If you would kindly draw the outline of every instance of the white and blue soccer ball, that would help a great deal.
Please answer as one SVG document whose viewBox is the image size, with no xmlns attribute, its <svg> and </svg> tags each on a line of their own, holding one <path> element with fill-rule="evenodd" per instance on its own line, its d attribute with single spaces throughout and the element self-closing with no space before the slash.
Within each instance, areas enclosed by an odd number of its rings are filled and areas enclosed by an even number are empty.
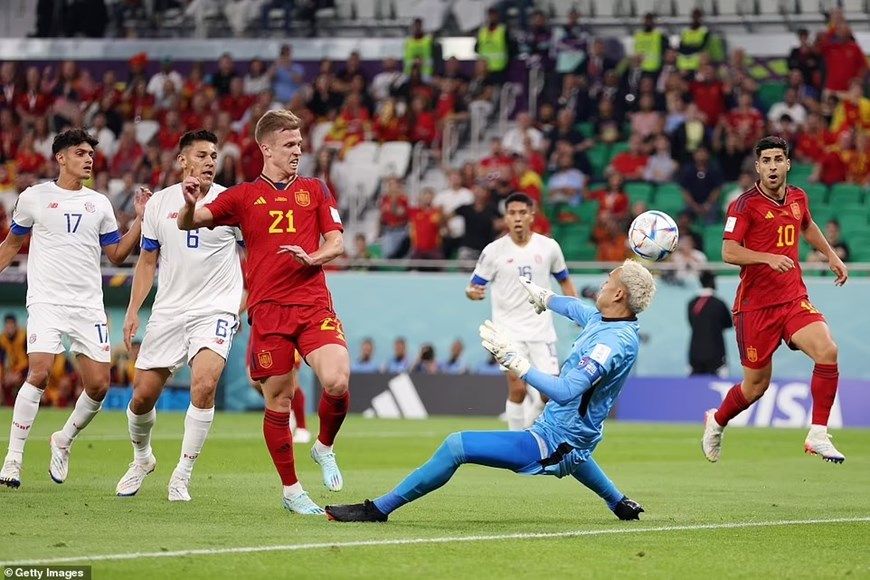
<svg viewBox="0 0 870 580">
<path fill-rule="evenodd" d="M 644 259 L 655 261 L 663 260 L 676 250 L 678 243 L 678 228 L 674 220 L 666 213 L 655 210 L 651 210 L 638 215 L 630 225 L 628 233 L 629 244 L 634 253 Z"/>
</svg>

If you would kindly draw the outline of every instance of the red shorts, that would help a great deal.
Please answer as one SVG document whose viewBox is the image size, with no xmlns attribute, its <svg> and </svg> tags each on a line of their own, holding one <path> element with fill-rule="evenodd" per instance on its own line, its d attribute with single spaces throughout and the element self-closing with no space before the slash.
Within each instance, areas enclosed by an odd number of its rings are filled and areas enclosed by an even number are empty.
<svg viewBox="0 0 870 580">
<path fill-rule="evenodd" d="M 793 350 L 797 348 L 791 344 L 791 337 L 799 330 L 816 321 L 825 321 L 824 317 L 809 301 L 806 296 L 799 300 L 750 311 L 739 312 L 734 315 L 734 322 L 742 366 L 754 369 L 761 369 L 770 364 L 773 354 L 779 346 L 781 341 L 785 341 Z"/>
<path fill-rule="evenodd" d="M 335 344 L 347 347 L 346 340 L 341 323 L 332 309 L 317 305 L 283 305 L 272 303 L 260 303 L 250 313 L 251 331 L 248 349 L 248 356 L 251 378 L 258 381 L 273 376 L 288 374 L 295 367 L 295 355 L 297 351 L 304 357 L 321 346 Z"/>
</svg>

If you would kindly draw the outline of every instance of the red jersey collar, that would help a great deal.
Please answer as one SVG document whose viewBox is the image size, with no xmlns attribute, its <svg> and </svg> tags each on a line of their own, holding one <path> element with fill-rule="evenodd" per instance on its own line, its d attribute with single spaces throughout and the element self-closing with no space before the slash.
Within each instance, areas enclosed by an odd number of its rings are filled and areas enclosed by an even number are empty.
<svg viewBox="0 0 870 580">
<path fill-rule="evenodd" d="M 261 173 L 258 178 L 262 180 L 278 191 L 282 191 L 287 189 L 294 183 L 298 176 L 298 174 L 293 176 L 288 182 L 276 182 Z"/>
<path fill-rule="evenodd" d="M 785 194 L 781 202 L 774 199 L 765 193 L 760 187 L 760 181 L 755 181 L 755 187 L 756 191 L 765 199 L 773 203 L 779 207 L 782 207 L 786 205 L 789 192 L 789 187 L 786 183 L 785 190 Z"/>
</svg>

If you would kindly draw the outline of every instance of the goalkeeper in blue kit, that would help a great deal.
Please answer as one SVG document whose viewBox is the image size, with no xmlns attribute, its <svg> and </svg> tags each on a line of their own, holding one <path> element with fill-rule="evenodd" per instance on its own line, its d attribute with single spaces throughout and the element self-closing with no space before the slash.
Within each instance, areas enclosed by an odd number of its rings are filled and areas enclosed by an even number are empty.
<svg viewBox="0 0 870 580">
<path fill-rule="evenodd" d="M 542 414 L 527 431 L 463 431 L 449 435 L 428 461 L 408 476 L 394 489 L 381 497 L 358 504 L 325 506 L 328 519 L 338 521 L 385 521 L 394 510 L 439 488 L 451 478 L 459 466 L 466 463 L 501 468 L 528 475 L 554 475 L 560 478 L 570 475 L 600 496 L 620 520 L 638 519 L 643 507 L 620 492 L 591 457 L 602 436 L 602 426 L 632 369 L 638 355 L 639 331 L 636 315 L 648 307 L 655 293 L 655 282 L 649 271 L 639 263 L 627 260 L 611 272 L 601 288 L 594 307 L 575 298 L 557 295 L 523 277 L 519 278 L 538 314 L 548 309 L 574 321 L 583 328 L 557 378 L 535 369 L 489 320 L 479 330 L 483 345 L 499 362 L 549 398 Z"/>
</svg>

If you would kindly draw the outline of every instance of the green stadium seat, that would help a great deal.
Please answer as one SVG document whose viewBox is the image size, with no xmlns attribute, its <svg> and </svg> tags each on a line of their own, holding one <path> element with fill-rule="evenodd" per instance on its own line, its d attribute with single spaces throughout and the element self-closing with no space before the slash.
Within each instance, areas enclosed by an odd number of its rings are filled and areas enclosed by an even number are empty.
<svg viewBox="0 0 870 580">
<path fill-rule="evenodd" d="M 806 191 L 810 204 L 811 212 L 813 209 L 814 205 L 819 203 L 823 204 L 827 203 L 828 188 L 825 184 L 817 183 L 811 183 L 802 188 Z"/>
<path fill-rule="evenodd" d="M 723 225 L 711 225 L 705 227 L 702 235 L 704 246 L 704 251 L 709 261 L 721 262 L 721 251 L 723 235 Z"/>
<path fill-rule="evenodd" d="M 774 104 L 782 100 L 785 92 L 786 86 L 784 82 L 765 82 L 760 85 L 758 92 L 758 96 L 764 109 L 767 110 Z"/>
<path fill-rule="evenodd" d="M 798 162 L 792 164 L 791 168 L 788 174 L 788 182 L 797 185 L 797 181 L 804 184 L 809 183 L 808 179 L 813 172 L 814 168 L 813 164 L 797 163 Z M 802 187 L 804 186 L 800 185 L 798 186 Z"/>
<path fill-rule="evenodd" d="M 612 144 L 610 148 L 608 159 L 608 163 L 619 153 L 625 152 L 630 150 L 630 146 L 628 142 L 624 141 L 625 142 L 617 142 Z"/>
<path fill-rule="evenodd" d="M 870 262 L 870 231 L 865 231 L 861 232 L 854 232 L 849 235 L 843 235 L 843 239 L 849 248 L 850 254 L 850 261 L 855 262 Z"/>
<path fill-rule="evenodd" d="M 864 196 L 863 189 L 860 185 L 848 183 L 838 183 L 831 186 L 829 197 L 829 205 L 835 208 L 842 205 L 849 204 L 861 204 Z"/>
<path fill-rule="evenodd" d="M 685 207 L 682 188 L 679 184 L 673 183 L 667 183 L 659 185 L 656 189 L 654 199 L 650 206 L 651 209 L 657 209 L 670 215 L 675 218 Z"/>
<path fill-rule="evenodd" d="M 642 201 L 649 205 L 654 193 L 654 187 L 652 184 L 644 182 L 630 182 L 625 184 L 624 189 L 632 204 L 638 201 Z"/>
<path fill-rule="evenodd" d="M 593 177 L 602 177 L 604 170 L 609 162 L 609 145 L 598 143 L 587 150 L 586 154 L 594 173 Z"/>
<path fill-rule="evenodd" d="M 576 128 L 584 137 L 589 138 L 593 137 L 594 133 L 594 127 L 593 123 L 589 122 L 583 122 L 576 125 Z"/>
<path fill-rule="evenodd" d="M 599 201 L 587 200 L 577 206 L 561 204 L 556 212 L 561 213 L 567 213 L 572 214 L 576 217 L 580 224 L 591 227 L 595 224 L 599 207 Z M 576 225 L 576 223 L 571 224 L 566 224 L 570 227 Z"/>
<path fill-rule="evenodd" d="M 866 232 L 870 229 L 870 224 L 868 224 L 868 218 L 866 213 L 854 213 L 844 211 L 836 213 L 836 218 L 840 225 L 841 230 L 843 237 L 848 237 L 850 234 Z"/>
</svg>

